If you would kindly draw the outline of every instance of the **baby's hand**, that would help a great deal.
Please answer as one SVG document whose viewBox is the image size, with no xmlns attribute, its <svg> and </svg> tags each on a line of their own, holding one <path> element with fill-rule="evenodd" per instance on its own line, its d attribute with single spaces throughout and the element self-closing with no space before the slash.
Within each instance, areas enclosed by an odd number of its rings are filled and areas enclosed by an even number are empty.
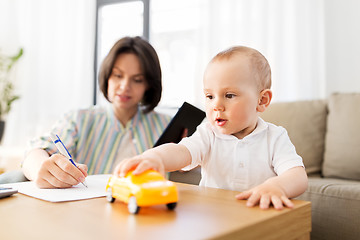
<svg viewBox="0 0 360 240">
<path fill-rule="evenodd" d="M 159 172 L 163 175 L 165 175 L 164 166 L 162 162 L 159 158 L 147 156 L 143 154 L 139 155 L 132 158 L 126 159 L 121 162 L 117 165 L 115 169 L 114 174 L 120 176 L 120 177 L 124 177 L 128 171 L 134 169 L 133 174 L 136 175 L 140 174 L 147 170 L 151 169 L 155 170 Z"/>
<path fill-rule="evenodd" d="M 268 209 L 271 203 L 272 203 L 275 208 L 279 210 L 283 209 L 283 206 L 288 206 L 286 207 L 293 208 L 293 204 L 289 198 L 286 195 L 282 188 L 270 182 L 264 182 L 264 183 L 253 188 L 249 190 L 243 192 L 235 196 L 237 199 L 242 200 L 246 199 L 248 200 L 246 205 L 249 207 L 252 207 L 258 204 L 261 209 Z"/>
</svg>

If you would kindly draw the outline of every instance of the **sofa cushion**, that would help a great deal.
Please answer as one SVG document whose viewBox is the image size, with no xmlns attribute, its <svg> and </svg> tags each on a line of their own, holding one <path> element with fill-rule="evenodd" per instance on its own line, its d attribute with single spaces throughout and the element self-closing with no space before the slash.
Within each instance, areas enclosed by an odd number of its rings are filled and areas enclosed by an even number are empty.
<svg viewBox="0 0 360 240">
<path fill-rule="evenodd" d="M 328 177 L 337 177 L 347 179 L 360 180 L 360 149 L 359 145 L 360 141 L 360 109 L 359 105 L 360 101 L 360 93 L 343 93 L 341 94 L 334 94 L 330 96 L 328 105 L 329 111 L 327 126 L 325 152 L 323 166 L 323 176 Z"/>
<path fill-rule="evenodd" d="M 298 154 L 302 157 L 308 174 L 315 173 L 320 173 L 321 169 L 324 151 L 324 143 L 326 126 L 327 108 L 327 104 L 325 100 L 313 100 L 309 101 L 285 102 L 272 103 L 269 107 L 261 116 L 265 121 L 284 127 L 288 132 L 290 138 L 295 147 Z"/>
<path fill-rule="evenodd" d="M 309 185 L 307 191 L 296 199 L 311 201 L 312 211 L 312 223 L 311 240 L 318 240 L 359 239 L 360 233 L 360 228 L 358 227 L 360 224 L 360 210 L 359 206 L 360 196 L 360 183 L 357 181 L 329 178 L 309 177 Z"/>
</svg>

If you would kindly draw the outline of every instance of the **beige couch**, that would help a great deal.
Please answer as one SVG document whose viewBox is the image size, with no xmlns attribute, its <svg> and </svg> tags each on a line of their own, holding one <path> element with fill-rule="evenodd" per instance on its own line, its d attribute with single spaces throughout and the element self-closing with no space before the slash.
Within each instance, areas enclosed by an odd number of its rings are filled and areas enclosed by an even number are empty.
<svg viewBox="0 0 360 240">
<path fill-rule="evenodd" d="M 333 94 L 326 100 L 319 100 L 278 103 L 273 103 L 261 117 L 267 121 L 286 128 L 292 141 L 298 152 L 303 158 L 309 178 L 309 186 L 306 192 L 297 199 L 312 201 L 312 226 L 311 239 L 337 240 L 342 239 L 360 239 L 360 94 Z M 189 173 L 171 173 L 171 180 L 198 184 L 200 176 L 198 169 Z"/>
</svg>

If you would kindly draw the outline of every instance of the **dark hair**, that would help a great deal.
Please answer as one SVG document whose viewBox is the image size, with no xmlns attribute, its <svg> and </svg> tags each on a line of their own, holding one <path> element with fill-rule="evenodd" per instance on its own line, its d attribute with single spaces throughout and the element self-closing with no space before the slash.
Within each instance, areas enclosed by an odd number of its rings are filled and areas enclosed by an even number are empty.
<svg viewBox="0 0 360 240">
<path fill-rule="evenodd" d="M 117 57 L 121 54 L 126 53 L 132 53 L 136 55 L 140 61 L 141 69 L 144 75 L 146 81 L 148 85 L 148 89 L 145 91 L 144 96 L 142 101 L 143 111 L 145 113 L 152 111 L 158 104 L 161 98 L 162 87 L 161 78 L 161 69 L 159 61 L 158 56 L 154 48 L 145 40 L 140 37 L 124 37 L 116 42 L 109 52 L 103 61 L 100 68 L 99 75 L 99 86 L 105 98 L 109 101 L 108 96 L 108 81 L 110 76 L 112 72 L 113 66 Z"/>
</svg>

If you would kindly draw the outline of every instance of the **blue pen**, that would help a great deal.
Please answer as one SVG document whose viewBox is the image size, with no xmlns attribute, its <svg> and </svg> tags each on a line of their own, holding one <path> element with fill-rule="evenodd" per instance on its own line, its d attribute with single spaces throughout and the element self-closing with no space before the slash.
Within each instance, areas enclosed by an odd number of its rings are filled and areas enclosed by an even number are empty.
<svg viewBox="0 0 360 240">
<path fill-rule="evenodd" d="M 55 145 L 61 154 L 68 158 L 71 163 L 76 167 L 78 168 L 77 166 L 72 159 L 71 155 L 70 154 L 65 146 L 59 137 L 59 136 L 53 133 L 50 133 L 50 136 Z M 86 184 L 85 181 L 81 183 L 86 187 L 88 186 Z"/>
</svg>

